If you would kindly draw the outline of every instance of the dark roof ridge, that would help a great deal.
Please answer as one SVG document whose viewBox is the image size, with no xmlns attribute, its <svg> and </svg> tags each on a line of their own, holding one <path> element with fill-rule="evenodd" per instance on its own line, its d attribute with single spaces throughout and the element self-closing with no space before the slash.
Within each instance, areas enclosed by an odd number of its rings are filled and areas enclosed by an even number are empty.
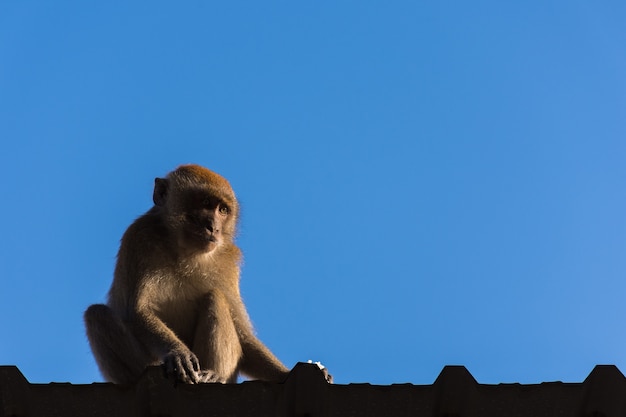
<svg viewBox="0 0 626 417">
<path fill-rule="evenodd" d="M 239 384 L 224 384 L 174 385 L 164 377 L 160 367 L 149 368 L 135 385 L 117 385 L 109 383 L 76 384 L 66 383 L 30 384 L 16 366 L 0 366 L 0 416 L 132 416 L 143 415 L 196 416 L 356 416 L 470 416 L 482 417 L 533 416 L 626 416 L 626 378 L 615 365 L 597 365 L 582 383 L 551 382 L 535 384 L 479 384 L 464 366 L 445 366 L 432 385 L 395 384 L 389 385 L 355 384 L 328 384 L 321 370 L 315 364 L 297 363 L 284 383 L 249 381 Z"/>
</svg>

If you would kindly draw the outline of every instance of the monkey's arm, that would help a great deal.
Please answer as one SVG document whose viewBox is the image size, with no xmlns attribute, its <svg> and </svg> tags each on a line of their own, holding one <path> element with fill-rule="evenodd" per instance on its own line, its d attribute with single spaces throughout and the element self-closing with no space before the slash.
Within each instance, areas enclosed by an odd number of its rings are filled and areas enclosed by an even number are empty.
<svg viewBox="0 0 626 417">
<path fill-rule="evenodd" d="M 290 370 L 284 366 L 276 357 L 257 337 L 250 333 L 240 338 L 243 352 L 241 364 L 241 372 L 252 378 L 269 381 L 284 382 Z"/>
<path fill-rule="evenodd" d="M 200 367 L 197 357 L 157 315 L 152 304 L 143 300 L 151 300 L 151 296 L 146 294 L 146 289 L 140 290 L 130 317 L 130 324 L 138 340 L 145 346 L 149 348 L 152 355 L 162 362 L 168 375 L 184 382 L 198 383 Z"/>
<path fill-rule="evenodd" d="M 239 327 L 239 335 L 242 348 L 243 354 L 240 366 L 241 372 L 252 378 L 278 382 L 284 382 L 289 374 L 290 370 L 283 365 L 276 357 L 254 334 L 251 325 Z M 328 383 L 332 383 L 333 379 L 326 368 L 322 367 L 321 368 Z"/>
<path fill-rule="evenodd" d="M 241 303 L 234 313 L 236 325 L 242 349 L 242 356 L 240 366 L 241 372 L 254 379 L 259 379 L 269 381 L 284 382 L 290 370 L 282 364 L 277 358 L 255 335 L 243 303 Z"/>
</svg>

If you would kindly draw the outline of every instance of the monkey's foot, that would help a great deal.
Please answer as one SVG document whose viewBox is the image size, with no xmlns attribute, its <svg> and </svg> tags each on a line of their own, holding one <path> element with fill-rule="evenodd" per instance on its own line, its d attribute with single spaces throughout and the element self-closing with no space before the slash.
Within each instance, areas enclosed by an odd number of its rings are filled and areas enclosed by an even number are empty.
<svg viewBox="0 0 626 417">
<path fill-rule="evenodd" d="M 217 375 L 213 371 L 209 370 L 201 370 L 196 374 L 198 375 L 198 379 L 197 383 L 213 383 L 222 382 Z"/>
</svg>

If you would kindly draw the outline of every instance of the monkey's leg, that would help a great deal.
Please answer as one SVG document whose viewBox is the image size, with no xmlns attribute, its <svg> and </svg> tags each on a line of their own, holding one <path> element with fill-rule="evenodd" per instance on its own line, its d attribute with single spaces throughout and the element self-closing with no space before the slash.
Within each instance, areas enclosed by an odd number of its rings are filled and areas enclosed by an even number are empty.
<svg viewBox="0 0 626 417">
<path fill-rule="evenodd" d="M 102 374 L 107 381 L 124 384 L 134 383 L 143 371 L 153 360 L 141 346 L 129 329 L 114 313 L 108 306 L 101 304 L 96 304 L 90 306 L 85 312 L 84 316 L 89 342 L 97 363 Z"/>
<path fill-rule="evenodd" d="M 233 383 L 237 381 L 237 372 L 242 353 L 242 349 L 227 301 L 223 293 L 214 289 L 203 298 L 198 311 L 198 320 L 192 350 L 198 357 L 202 370 L 205 371 L 203 376 L 204 382 L 224 382 Z"/>
</svg>

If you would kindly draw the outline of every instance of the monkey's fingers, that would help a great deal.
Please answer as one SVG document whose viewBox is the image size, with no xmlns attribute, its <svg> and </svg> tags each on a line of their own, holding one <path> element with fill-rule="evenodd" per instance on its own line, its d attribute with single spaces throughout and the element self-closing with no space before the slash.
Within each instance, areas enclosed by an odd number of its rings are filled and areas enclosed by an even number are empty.
<svg viewBox="0 0 626 417">
<path fill-rule="evenodd" d="M 322 371 L 324 375 L 327 382 L 331 384 L 333 383 L 333 378 L 331 374 L 330 375 L 328 371 L 325 367 Z"/>
<path fill-rule="evenodd" d="M 198 383 L 198 377 L 199 363 L 196 356 L 191 352 L 186 353 L 176 352 L 167 355 L 164 360 L 163 366 L 164 366 L 167 377 L 185 383 Z"/>
<path fill-rule="evenodd" d="M 199 375 L 200 367 L 199 362 L 195 354 L 190 352 L 182 357 L 182 368 L 184 371 L 185 376 L 190 382 L 195 384 L 199 382 Z"/>
<path fill-rule="evenodd" d="M 308 360 L 308 363 L 317 365 L 318 367 L 322 372 L 325 378 L 326 382 L 327 382 L 331 384 L 333 383 L 333 379 L 332 375 L 330 375 L 327 368 L 318 361 L 319 362 L 313 362 L 312 360 Z"/>
</svg>

